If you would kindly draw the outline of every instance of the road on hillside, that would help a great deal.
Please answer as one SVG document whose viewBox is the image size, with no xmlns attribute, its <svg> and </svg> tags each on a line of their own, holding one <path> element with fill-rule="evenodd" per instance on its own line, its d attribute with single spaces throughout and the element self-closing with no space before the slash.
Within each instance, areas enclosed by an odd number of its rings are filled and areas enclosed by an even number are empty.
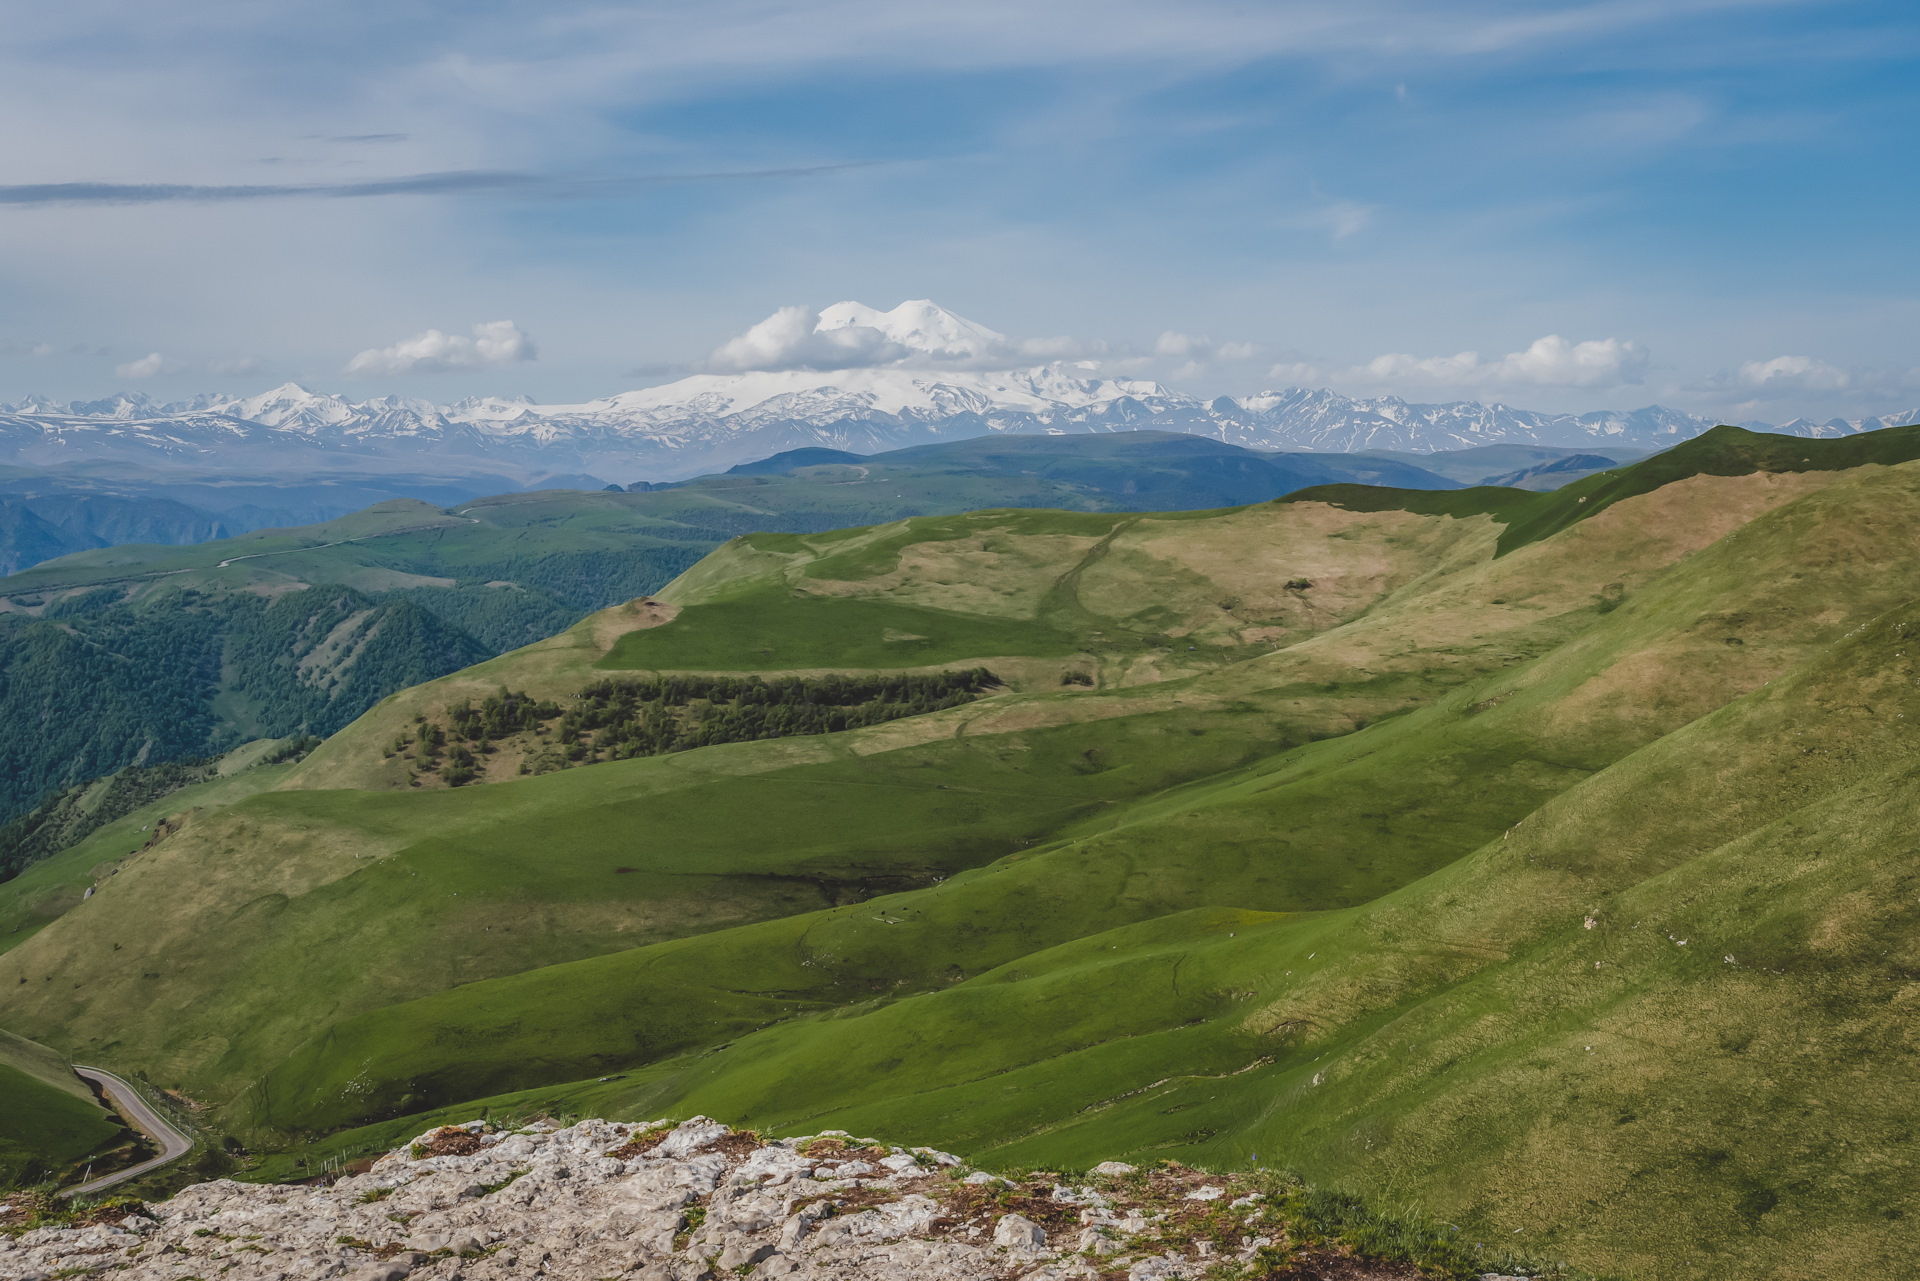
<svg viewBox="0 0 1920 1281">
<path fill-rule="evenodd" d="M 98 1085 L 123 1118 L 160 1144 L 162 1150 L 159 1156 L 60 1192 L 67 1197 L 92 1194 L 146 1172 L 178 1158 L 192 1148 L 192 1140 L 159 1115 L 127 1082 L 112 1074 L 96 1068 L 75 1066 L 73 1070 L 80 1077 Z"/>
</svg>

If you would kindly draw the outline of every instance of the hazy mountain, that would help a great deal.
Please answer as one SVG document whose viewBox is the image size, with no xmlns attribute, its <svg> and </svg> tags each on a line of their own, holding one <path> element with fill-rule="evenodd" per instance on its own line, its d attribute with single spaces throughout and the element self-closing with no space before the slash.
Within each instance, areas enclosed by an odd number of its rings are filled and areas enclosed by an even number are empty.
<svg viewBox="0 0 1920 1281">
<path fill-rule="evenodd" d="M 1192 433 L 1259 450 L 1435 452 L 1501 443 L 1655 450 L 1698 435 L 1716 420 L 1665 408 L 1553 414 L 1475 402 L 1418 405 L 1390 396 L 1356 399 L 1327 390 L 1295 388 L 1204 400 L 1149 381 L 1099 377 L 1097 363 L 1058 361 L 1009 370 L 1006 363 L 1025 354 L 1020 345 L 922 300 L 883 313 L 848 302 L 825 309 L 806 355 L 813 367 L 701 374 L 580 404 L 540 405 L 524 399 L 470 398 L 449 405 L 393 396 L 357 401 L 288 384 L 251 397 L 207 396 L 161 405 L 137 393 L 63 405 L 38 398 L 0 408 L 0 460 L 37 465 L 100 457 L 268 468 L 293 464 L 373 468 L 392 458 L 424 455 L 630 479 L 683 477 L 793 449 L 816 447 L 867 453 L 990 433 L 1061 434 L 1157 429 Z M 1920 420 L 1918 411 L 1875 418 L 1743 425 L 1813 437 L 1841 436 Z M 889 361 L 879 367 L 821 368 L 835 359 Z M 742 361 L 768 353 L 742 350 Z"/>
</svg>

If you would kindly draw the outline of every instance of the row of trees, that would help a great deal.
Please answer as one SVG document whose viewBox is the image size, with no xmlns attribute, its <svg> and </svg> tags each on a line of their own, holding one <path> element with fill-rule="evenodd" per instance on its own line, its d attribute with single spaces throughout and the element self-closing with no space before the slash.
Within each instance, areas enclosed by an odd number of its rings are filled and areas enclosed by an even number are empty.
<svg viewBox="0 0 1920 1281">
<path fill-rule="evenodd" d="M 979 669 L 918 675 L 762 679 L 757 677 L 670 676 L 639 680 L 608 680 L 587 688 L 560 717 L 555 736 L 565 746 L 587 743 L 591 753 L 611 759 L 663 753 L 722 743 L 842 731 L 961 705 L 998 683 L 989 670 Z"/>
<path fill-rule="evenodd" d="M 725 743 L 838 732 L 963 705 L 1001 683 L 985 668 L 915 675 L 797 677 L 766 680 L 759 677 L 681 676 L 605 680 L 585 689 L 564 706 L 503 688 L 476 707 L 468 700 L 447 708 L 452 744 L 440 775 L 455 786 L 476 777 L 479 757 L 492 753 L 494 739 L 530 731 L 541 733 L 554 721 L 547 749 L 529 756 L 544 769 L 576 762 L 654 755 Z M 430 724 L 392 744 L 397 753 L 417 741 L 422 764 L 438 761 L 439 729 Z"/>
</svg>

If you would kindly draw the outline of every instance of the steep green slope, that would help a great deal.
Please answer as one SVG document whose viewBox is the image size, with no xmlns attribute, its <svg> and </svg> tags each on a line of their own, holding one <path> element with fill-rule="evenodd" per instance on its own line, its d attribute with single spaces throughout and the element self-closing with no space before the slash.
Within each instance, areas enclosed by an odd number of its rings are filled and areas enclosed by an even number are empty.
<svg viewBox="0 0 1920 1281">
<path fill-rule="evenodd" d="M 173 789 L 145 804 L 92 828 L 82 840 L 54 854 L 30 860 L 22 873 L 0 884 L 0 952 L 18 946 L 47 925 L 85 901 L 88 889 L 101 887 L 125 859 L 191 825 L 206 813 L 273 787 L 290 773 L 292 764 L 259 764 L 260 757 L 274 754 L 274 743 L 264 742 L 237 749 L 216 763 L 207 781 Z"/>
<path fill-rule="evenodd" d="M 1399 509 L 1436 514 L 1489 514 L 1506 526 L 1498 545 L 1503 555 L 1595 515 L 1615 503 L 1694 476 L 1733 476 L 1843 470 L 1870 465 L 1894 465 L 1920 458 L 1920 424 L 1826 441 L 1759 433 L 1723 424 L 1660 454 L 1540 494 L 1488 486 L 1438 493 L 1355 486 L 1317 486 L 1287 496 L 1286 501 L 1324 501 L 1359 510 Z"/>
<path fill-rule="evenodd" d="M 1920 716 L 1920 605 L 1901 605 L 1861 627 L 1828 607 L 1866 592 L 1865 611 L 1900 595 L 1891 570 L 1920 531 L 1913 477 L 1818 493 L 1782 509 L 1674 570 L 1611 614 L 1592 639 L 1438 706 L 1338 741 L 1295 750 L 1296 769 L 1323 777 L 1334 758 L 1371 766 L 1368 797 L 1301 800 L 1254 776 L 1181 793 L 1166 815 L 1143 815 L 1144 838 L 1119 860 L 1123 825 L 1079 843 L 1094 850 L 1076 877 L 1038 852 L 863 906 L 477 984 L 338 1027 L 267 1083 L 273 1107 L 360 1107 L 369 1065 L 418 1089 L 416 1105 L 490 1085 L 656 1062 L 631 1083 L 576 1092 L 634 1113 L 702 1110 L 792 1129 L 889 1127 L 1019 1164 L 1084 1164 L 1120 1152 L 1237 1166 L 1252 1154 L 1419 1201 L 1442 1214 L 1536 1248 L 1650 1275 L 1790 1275 L 1810 1266 L 1840 1266 L 1858 1276 L 1896 1271 L 1908 1245 L 1886 1226 L 1914 1211 L 1899 1136 L 1915 1121 L 1905 1004 L 1913 987 L 1911 829 L 1916 763 L 1905 722 Z M 1474 761 L 1474 781 L 1515 803 L 1507 821 L 1491 812 L 1466 857 L 1359 906 L 1305 916 L 1262 909 L 1259 884 L 1219 874 L 1216 810 L 1228 794 L 1281 793 L 1272 805 L 1297 821 L 1396 812 L 1395 785 L 1467 808 L 1459 787 L 1407 779 L 1390 746 L 1424 719 L 1446 734 L 1502 741 L 1509 760 L 1557 756 L 1586 735 L 1566 722 L 1582 691 L 1663 648 L 1679 625 L 1738 661 L 1756 660 L 1732 680 L 1754 688 L 1720 709 L 1691 717 L 1723 677 L 1675 665 L 1648 715 L 1679 723 L 1540 806 Z M 1367 833 L 1380 847 L 1403 851 L 1432 817 Z M 1199 889 L 1214 905 L 1180 909 L 1152 877 Z M 1325 848 L 1311 828 L 1285 831 L 1286 846 Z M 1101 928 L 1153 896 L 1151 919 Z M 1154 822 L 1177 818 L 1192 826 L 1176 842 Z M 683 1045 L 719 1046 L 685 1058 L 663 1057 Z M 838 1003 L 833 1014 L 806 1016 L 813 999 Z M 458 1039 L 457 1065 L 430 1047 Z M 1857 515 L 1871 510 L 1877 530 L 1863 537 Z M 1737 593 L 1744 616 L 1715 608 Z"/>
<path fill-rule="evenodd" d="M 1013 836 L 1035 842 L 1070 815 L 1094 778 L 1127 800 L 1430 700 L 1475 671 L 1501 670 L 1519 653 L 1548 649 L 1594 613 L 1596 596 L 1565 572 L 1595 548 L 1489 562 L 1491 528 L 1403 515 L 1364 518 L 1290 505 L 1205 517 L 1090 526 L 1037 520 L 1019 537 L 994 513 L 926 526 L 928 539 L 891 556 L 897 567 L 862 584 L 892 599 L 954 598 L 954 575 L 984 564 L 1014 588 L 977 597 L 979 606 L 1017 613 L 1068 609 L 1107 619 L 1110 648 L 1070 660 L 1113 691 L 1087 694 L 1059 687 L 1060 662 L 1046 662 L 1033 687 L 968 708 L 849 735 L 844 749 L 822 741 L 745 745 L 513 783 L 472 795 L 336 793 L 262 797 L 166 841 L 94 900 L 28 978 L 73 968 L 86 1005 L 59 1017 L 72 1045 L 138 1044 L 141 1062 L 222 1096 L 332 1020 L 458 983 L 821 905 L 821 882 L 861 894 L 972 864 L 926 863 L 927 840 L 982 861 L 1006 850 L 1004 821 L 1030 789 L 1059 816 Z M 737 879 L 725 863 L 704 880 L 648 872 L 632 835 L 698 852 L 740 843 L 714 816 L 763 813 L 766 775 L 815 789 L 848 756 L 906 781 L 909 794 L 860 789 L 872 811 L 825 804 L 816 819 L 772 811 L 782 830 L 764 840 L 783 880 Z M 1472 833 L 1429 805 L 1402 825 L 1423 852 L 1356 880 L 1337 867 L 1293 879 L 1322 895 L 1310 907 L 1363 899 L 1470 847 Z M 956 790 L 944 775 L 989 756 L 1020 763 L 1049 723 L 1064 764 L 1000 769 L 925 837 L 897 841 L 898 795 Z M 394 700 L 394 707 L 436 708 L 467 689 L 484 693 L 558 654 L 580 664 L 605 651 L 541 646 Z M 384 741 L 395 716 L 385 706 L 295 770 L 295 780 L 338 776 L 355 752 Z M 747 572 L 805 576 L 809 554 L 739 546 L 722 559 Z M 428 860 L 410 898 L 357 856 L 405 851 Z M 1645 522 L 1612 522 L 1599 533 L 1656 566 L 1682 547 L 1643 539 Z M 1258 807 L 1222 830 L 1222 849 L 1243 860 L 1264 838 Z M 1249 540 L 1266 539 L 1286 568 L 1313 573 L 1312 600 L 1276 581 L 1268 554 L 1248 557 Z M 585 880 L 518 870 L 516 850 L 581 867 Z M 1305 639 L 1278 652 L 1245 633 L 1290 621 Z M 1141 580 L 1164 582 L 1147 617 L 1128 623 L 1102 611 L 1138 608 Z M 869 840 L 872 851 L 824 877 L 813 861 Z M 1179 735 L 1128 726 L 1180 709 Z M 1456 587 L 1421 581 L 1420 570 L 1453 563 Z M 1490 633 L 1475 641 L 1444 624 L 1451 613 Z M 1354 680 L 1353 645 L 1374 647 L 1368 673 Z M 1167 627 L 1207 643 L 1207 651 L 1169 645 Z M 249 983 L 255 974 L 285 975 L 293 987 Z M 1489 611 L 1484 600 L 1506 592 L 1516 603 Z M 832 560 L 849 555 L 849 539 L 831 539 Z M 1336 835 L 1329 863 L 1354 848 Z M 1137 912 L 1165 910 L 1152 892 Z M 380 912 L 361 907 L 397 893 Z"/>
<path fill-rule="evenodd" d="M 0 1188 L 35 1183 L 67 1173 L 70 1168 L 126 1143 L 131 1137 L 111 1114 L 101 1107 L 59 1054 L 43 1046 L 0 1030 Z"/>
<path fill-rule="evenodd" d="M 211 595 L 186 590 L 147 610 L 115 608 L 83 617 L 16 623 L 0 615 L 0 722 L 38 728 L 0 740 L 0 818 L 13 818 L 53 790 L 104 776 L 128 764 L 162 763 L 223 752 L 248 739 L 331 734 L 398 689 L 471 665 L 487 655 L 479 643 L 408 600 L 376 601 L 350 589 L 323 586 L 270 599 L 250 593 Z M 18 871 L 18 860 L 0 863 L 0 874 Z"/>
<path fill-rule="evenodd" d="M 1300 746 L 1163 797 L 1158 786 L 1128 789 L 1136 801 L 1064 830 L 1063 839 L 891 903 L 884 920 L 857 908 L 690 940 L 659 956 L 645 949 L 467 988 L 367 1017 L 365 1032 L 341 1026 L 281 1075 L 299 1079 L 308 1060 L 333 1064 L 294 1092 L 271 1091 L 288 1118 L 313 1123 L 292 1098 L 321 1100 L 357 1072 L 358 1089 L 327 1104 L 330 1124 L 361 1118 L 392 1105 L 382 1078 L 437 1106 L 470 1092 L 516 1088 L 659 1053 L 647 1034 L 669 1009 L 718 1009 L 739 995 L 839 1001 L 866 984 L 925 990 L 1144 917 L 1211 907 L 1290 913 L 1359 906 L 1449 864 L 1567 788 L 1697 715 L 1838 628 L 1804 605 L 1889 602 L 1884 562 L 1866 555 L 1812 587 L 1787 573 L 1755 586 L 1746 572 L 1726 583 L 1728 549 L 1716 548 L 1678 567 L 1576 640 L 1532 663 L 1351 736 Z M 1182 713 L 1189 743 L 1167 743 L 1165 721 L 1133 714 L 1022 736 L 1031 752 L 1050 739 L 1055 758 L 1080 745 L 1109 772 L 1134 766 L 1127 742 L 1195 756 L 1191 741 L 1274 713 L 1250 703 L 1237 713 Z M 1610 705 L 1622 661 L 1657 654 L 1664 645 L 1688 660 L 1643 683 L 1636 708 Z M 1772 543 L 1771 555 L 1807 559 L 1813 551 L 1790 506 L 1748 528 L 1747 537 Z M 1736 647 L 1698 632 L 1699 616 L 1735 593 L 1748 610 Z M 1920 509 L 1907 489 L 1853 496 L 1920 533 Z M 454 1036 L 470 1042 L 447 1083 L 433 1078 L 434 1044 Z M 410 1041 L 413 1050 L 367 1078 L 367 1065 Z M 1811 533 L 1843 531 L 1848 522 L 1829 516 L 1812 521 Z M 872 1094 L 872 1081 L 842 1073 L 852 1093 Z M 1188 699 L 1205 691 L 1199 679 L 1181 683 Z M 933 764 L 927 747 L 896 753 Z M 758 1004 L 739 1017 L 766 1017 Z"/>
</svg>

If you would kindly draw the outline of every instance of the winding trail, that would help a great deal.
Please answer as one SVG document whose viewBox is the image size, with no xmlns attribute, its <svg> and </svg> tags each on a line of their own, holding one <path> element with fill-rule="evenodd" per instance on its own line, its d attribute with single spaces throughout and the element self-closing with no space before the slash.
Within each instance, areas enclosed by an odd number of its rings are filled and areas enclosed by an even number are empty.
<svg viewBox="0 0 1920 1281">
<path fill-rule="evenodd" d="M 74 1070 L 78 1076 L 99 1086 L 122 1117 L 160 1144 L 162 1150 L 159 1156 L 68 1189 L 61 1190 L 60 1196 L 68 1197 L 91 1194 L 137 1176 L 176 1159 L 191 1149 L 193 1141 L 160 1115 L 124 1080 L 103 1070 L 75 1065 Z"/>
</svg>

